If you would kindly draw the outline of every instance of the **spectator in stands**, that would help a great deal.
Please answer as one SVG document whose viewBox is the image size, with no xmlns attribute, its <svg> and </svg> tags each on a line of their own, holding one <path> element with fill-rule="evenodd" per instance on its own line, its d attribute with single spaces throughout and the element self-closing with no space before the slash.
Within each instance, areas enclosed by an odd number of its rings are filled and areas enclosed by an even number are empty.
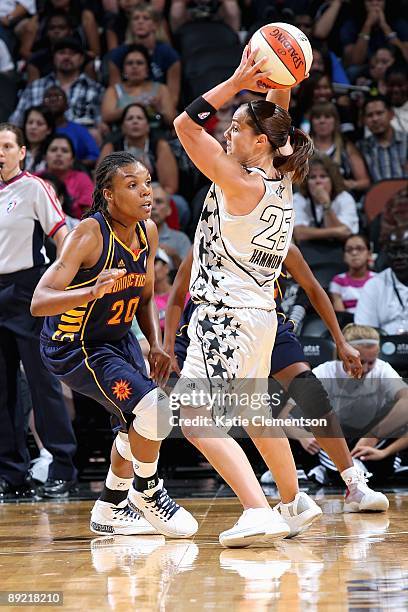
<svg viewBox="0 0 408 612">
<path fill-rule="evenodd" d="M 172 229 L 167 225 L 166 220 L 171 213 L 171 209 L 169 200 L 169 196 L 159 183 L 153 183 L 153 203 L 151 217 L 157 226 L 159 235 L 159 245 L 171 259 L 172 264 L 170 269 L 177 269 L 187 254 L 191 246 L 191 243 L 187 235 L 180 231 Z"/>
<path fill-rule="evenodd" d="M 122 111 L 120 134 L 115 135 L 102 147 L 100 159 L 102 159 L 111 152 L 123 150 L 131 152 L 148 168 L 153 180 L 158 182 L 167 193 L 172 194 L 177 192 L 179 183 L 177 163 L 168 143 L 156 132 L 150 129 L 146 108 L 139 104 L 131 104 Z"/>
<path fill-rule="evenodd" d="M 158 312 L 161 329 L 164 333 L 165 313 L 170 294 L 171 286 L 169 275 L 171 264 L 171 259 L 163 249 L 159 247 L 156 253 L 155 260 L 155 270 L 154 293 L 154 297 Z"/>
<path fill-rule="evenodd" d="M 371 254 L 369 243 L 367 238 L 360 234 L 355 234 L 348 237 L 344 244 L 344 260 L 348 267 L 348 271 L 334 276 L 329 287 L 331 297 L 335 311 L 340 312 L 347 312 L 354 313 L 362 290 L 367 281 L 375 276 L 375 273 L 369 270 L 369 265 Z"/>
<path fill-rule="evenodd" d="M 370 185 L 370 179 L 361 154 L 354 144 L 349 141 L 344 141 L 340 129 L 340 119 L 339 114 L 335 105 L 329 102 L 321 102 L 313 106 L 310 113 L 311 129 L 310 134 L 312 138 L 316 149 L 321 153 L 330 157 L 339 167 L 344 180 L 345 189 L 360 193 L 366 191 Z"/>
<path fill-rule="evenodd" d="M 219 20 L 224 22 L 237 32 L 240 30 L 241 14 L 239 6 L 236 0 L 172 0 L 170 11 L 170 24 L 172 32 L 176 32 L 181 26 L 192 21 L 201 20 Z"/>
<path fill-rule="evenodd" d="M 73 201 L 67 190 L 65 183 L 55 175 L 48 172 L 42 172 L 41 178 L 48 183 L 51 184 L 57 196 L 63 210 L 68 231 L 72 230 L 79 223 L 78 219 L 74 217 L 72 207 Z M 65 392 L 68 388 L 64 388 Z"/>
<path fill-rule="evenodd" d="M 384 334 L 390 335 L 408 333 L 408 226 L 398 228 L 392 232 L 384 246 L 390 265 L 390 267 L 381 272 L 366 283 L 360 295 L 354 317 L 355 322 L 360 325 L 368 325 L 382 330 Z"/>
<path fill-rule="evenodd" d="M 340 37 L 341 27 L 345 21 L 351 14 L 351 8 L 348 2 L 341 0 L 324 0 L 318 8 L 314 18 L 314 22 L 313 35 L 320 40 L 326 41 L 329 48 L 337 57 L 342 57 L 344 51 Z"/>
<path fill-rule="evenodd" d="M 324 363 L 313 369 L 313 373 L 320 379 L 328 394 L 332 406 L 339 420 L 353 456 L 360 455 L 360 449 L 368 446 L 382 448 L 393 441 L 388 438 L 405 429 L 408 423 L 408 387 L 397 372 L 387 363 L 378 358 L 380 337 L 376 330 L 368 326 L 351 324 L 345 327 L 343 331 L 346 341 L 354 346 L 359 351 L 364 373 L 362 380 L 352 379 L 345 371 L 341 361 L 332 361 Z M 327 455 L 320 448 L 316 440 L 310 436 L 301 438 L 298 430 L 296 437 L 308 453 L 317 455 L 321 468 L 313 471 L 319 481 L 324 483 L 324 478 L 337 472 L 336 468 Z M 393 459 L 386 462 L 366 463 L 366 470 L 372 472 L 376 478 L 384 480 L 394 472 Z"/>
<path fill-rule="evenodd" d="M 373 183 L 388 178 L 401 178 L 408 175 L 407 166 L 408 138 L 407 133 L 395 131 L 391 124 L 393 114 L 389 103 L 386 98 L 380 96 L 367 99 L 364 106 L 364 125 L 371 131 L 371 136 L 365 138 L 358 143 L 359 148 L 363 155 Z"/>
<path fill-rule="evenodd" d="M 46 153 L 47 172 L 54 174 L 63 181 L 72 200 L 72 213 L 75 218 L 80 219 L 82 215 L 92 204 L 93 183 L 86 172 L 74 169 L 75 151 L 71 140 L 67 136 L 58 134 L 53 136 L 49 142 Z"/>
<path fill-rule="evenodd" d="M 388 69 L 396 62 L 397 52 L 401 55 L 398 49 L 394 47 L 384 46 L 376 50 L 369 62 L 369 74 L 373 81 L 377 90 L 377 94 L 386 95 L 385 75 Z"/>
<path fill-rule="evenodd" d="M 49 110 L 44 106 L 34 106 L 26 110 L 24 115 L 23 126 L 23 132 L 26 146 L 25 169 L 30 172 L 36 174 L 40 173 L 45 170 L 46 165 L 45 156 L 47 146 L 50 136 L 55 132 L 55 122 L 53 117 Z"/>
<path fill-rule="evenodd" d="M 11 55 L 9 50 L 5 42 L 0 37 L 0 73 L 8 73 L 14 70 L 14 62 Z"/>
<path fill-rule="evenodd" d="M 84 0 L 80 2 L 77 0 L 46 0 L 43 9 L 40 13 L 41 20 L 40 25 L 40 31 L 42 30 L 46 21 L 56 10 L 61 11 L 68 15 L 73 26 L 74 30 L 77 34 L 84 48 L 88 50 L 95 57 L 100 56 L 101 48 L 97 22 L 95 18 L 95 12 L 92 5 L 88 0 Z"/>
<path fill-rule="evenodd" d="M 399 228 L 408 226 L 408 183 L 406 183 L 404 187 L 396 192 L 386 203 L 380 218 L 380 228 L 379 239 L 381 245 L 387 242 L 389 235 Z"/>
<path fill-rule="evenodd" d="M 32 55 L 29 58 L 27 64 L 27 79 L 29 83 L 35 80 L 45 76 L 52 72 L 53 68 L 53 60 L 52 51 L 55 44 L 61 39 L 74 37 L 82 47 L 83 43 L 80 36 L 74 29 L 73 31 L 70 15 L 61 10 L 55 10 L 45 19 L 42 38 L 35 43 Z M 95 78 L 95 72 L 93 67 L 94 57 L 86 51 L 84 57 L 84 71 L 91 78 Z"/>
<path fill-rule="evenodd" d="M 132 45 L 127 47 L 121 66 L 122 81 L 106 89 L 102 102 L 101 114 L 104 121 L 111 124 L 120 120 L 124 109 L 131 103 L 138 103 L 145 106 L 151 127 L 160 127 L 162 122 L 170 127 L 177 113 L 169 91 L 166 85 L 150 79 L 150 61 L 148 51 L 141 45 Z"/>
<path fill-rule="evenodd" d="M 134 10 L 140 4 L 140 0 L 118 0 L 117 3 L 118 11 L 108 16 L 106 26 L 106 42 L 108 51 L 115 49 L 124 43 L 129 25 Z"/>
<path fill-rule="evenodd" d="M 68 102 L 66 94 L 62 88 L 57 86 L 52 86 L 45 92 L 43 102 L 45 107 L 47 108 L 54 118 L 57 134 L 64 134 L 68 136 L 72 142 L 76 153 L 76 159 L 86 166 L 92 168 L 95 164 L 100 152 L 95 140 L 86 127 L 76 122 L 67 120 L 66 116 L 68 109 Z"/>
<path fill-rule="evenodd" d="M 345 65 L 356 67 L 364 65 L 377 49 L 387 44 L 395 46 L 402 52 L 406 60 L 408 60 L 408 28 L 406 20 L 398 15 L 397 2 L 393 0 L 364 0 L 350 18 L 345 21 L 340 31 L 340 37 L 344 52 Z"/>
<path fill-rule="evenodd" d="M 318 44 L 312 41 L 313 61 L 312 66 L 312 70 L 327 74 L 334 83 L 338 83 L 346 85 L 350 83 L 349 79 L 339 59 L 322 44 Z"/>
<path fill-rule="evenodd" d="M 17 42 L 19 47 L 18 50 L 19 56 L 24 59 L 28 58 L 31 52 L 31 48 L 34 41 L 37 29 L 36 4 L 35 0 L 3 0 L 0 3 L 0 38 L 6 43 L 8 50 L 12 55 L 16 55 L 17 46 Z"/>
<path fill-rule="evenodd" d="M 174 106 L 177 106 L 180 94 L 181 72 L 181 65 L 179 55 L 169 44 L 158 41 L 156 36 L 157 20 L 154 10 L 151 5 L 141 4 L 133 11 L 129 28 L 129 34 L 124 45 L 112 50 L 109 55 L 109 84 L 114 85 L 120 81 L 120 67 L 129 45 L 134 44 L 139 44 L 144 46 L 148 51 L 151 62 L 152 79 L 157 82 L 166 84 L 171 94 Z"/>
<path fill-rule="evenodd" d="M 385 77 L 386 95 L 391 105 L 394 116 L 391 122 L 392 127 L 397 131 L 408 132 L 408 69 L 406 64 L 398 64 L 390 67 L 387 71 Z"/>
<path fill-rule="evenodd" d="M 341 128 L 342 133 L 353 131 L 356 120 L 355 113 L 351 99 L 347 95 L 342 95 L 336 98 L 330 76 L 328 74 L 313 70 L 310 77 L 300 84 L 296 98 L 296 106 L 294 110 L 294 117 L 297 125 L 309 133 L 310 131 L 310 112 L 313 105 L 323 102 L 330 102 L 335 103 L 339 111 Z"/>
<path fill-rule="evenodd" d="M 340 246 L 350 234 L 357 233 L 359 226 L 355 202 L 353 198 L 345 189 L 343 180 L 336 164 L 325 155 L 317 154 L 310 159 L 310 170 L 307 178 L 300 188 L 300 193 L 295 193 L 294 198 L 295 220 L 294 236 L 297 242 L 301 244 L 301 250 L 305 247 L 304 241 L 315 242 L 323 241 L 329 250 Z"/>
<path fill-rule="evenodd" d="M 22 125 L 24 113 L 29 107 L 41 104 L 45 93 L 51 86 L 58 85 L 66 92 L 69 106 L 67 113 L 67 119 L 77 122 L 90 127 L 96 127 L 100 120 L 100 104 L 103 90 L 102 86 L 91 79 L 81 71 L 84 59 L 84 53 L 79 43 L 73 38 L 60 39 L 54 46 L 53 53 L 54 71 L 48 75 L 29 84 L 20 97 L 17 107 L 10 117 L 10 121 L 16 125 Z"/>
</svg>

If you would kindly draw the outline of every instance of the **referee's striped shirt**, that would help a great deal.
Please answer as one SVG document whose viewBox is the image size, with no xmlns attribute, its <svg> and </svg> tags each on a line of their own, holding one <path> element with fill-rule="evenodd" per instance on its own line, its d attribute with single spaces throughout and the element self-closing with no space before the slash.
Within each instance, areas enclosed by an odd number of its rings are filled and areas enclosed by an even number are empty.
<svg viewBox="0 0 408 612">
<path fill-rule="evenodd" d="M 0 183 L 0 274 L 8 274 L 45 264 L 49 262 L 45 252 L 44 241 L 45 235 L 52 237 L 65 223 L 65 217 L 54 190 L 50 185 L 40 178 L 24 171 L 9 181 Z"/>
</svg>

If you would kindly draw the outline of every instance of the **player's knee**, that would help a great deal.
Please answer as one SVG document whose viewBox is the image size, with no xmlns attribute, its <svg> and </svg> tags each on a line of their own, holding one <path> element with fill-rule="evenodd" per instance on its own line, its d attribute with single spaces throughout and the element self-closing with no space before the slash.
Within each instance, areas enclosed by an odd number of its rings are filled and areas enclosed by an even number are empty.
<svg viewBox="0 0 408 612">
<path fill-rule="evenodd" d="M 133 457 L 132 456 L 129 440 L 127 434 L 123 432 L 118 432 L 117 436 L 115 439 L 115 446 L 118 453 L 122 458 L 128 461 L 132 461 Z"/>
<path fill-rule="evenodd" d="M 170 408 L 168 396 L 158 388 L 151 391 L 143 397 L 133 410 L 135 417 L 132 424 L 136 432 L 147 439 L 157 441 L 165 439 L 171 432 L 173 425 L 173 414 Z"/>
<path fill-rule="evenodd" d="M 288 394 L 293 398 L 305 417 L 311 419 L 320 418 L 330 413 L 332 409 L 327 392 L 319 379 L 309 370 L 296 376 L 291 382 L 288 389 Z"/>
</svg>

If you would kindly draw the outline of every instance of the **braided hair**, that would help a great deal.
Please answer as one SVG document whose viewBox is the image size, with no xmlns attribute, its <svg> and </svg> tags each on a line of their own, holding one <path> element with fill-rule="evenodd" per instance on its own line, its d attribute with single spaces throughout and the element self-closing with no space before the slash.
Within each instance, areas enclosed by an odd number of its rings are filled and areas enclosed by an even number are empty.
<svg viewBox="0 0 408 612">
<path fill-rule="evenodd" d="M 85 212 L 82 218 L 86 218 L 94 214 L 99 211 L 105 214 L 109 214 L 108 209 L 107 202 L 103 195 L 103 189 L 110 188 L 112 184 L 112 180 L 114 176 L 121 167 L 135 163 L 143 165 L 132 153 L 124 151 L 118 151 L 107 155 L 97 166 L 95 174 L 95 186 L 92 197 L 92 204 L 89 210 Z"/>
</svg>

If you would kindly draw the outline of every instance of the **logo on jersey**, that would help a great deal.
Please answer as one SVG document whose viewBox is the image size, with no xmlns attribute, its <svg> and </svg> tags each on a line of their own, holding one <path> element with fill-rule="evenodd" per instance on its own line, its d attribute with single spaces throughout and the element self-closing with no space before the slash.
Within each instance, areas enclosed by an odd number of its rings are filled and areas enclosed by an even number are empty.
<svg viewBox="0 0 408 612">
<path fill-rule="evenodd" d="M 132 389 L 129 382 L 125 380 L 121 379 L 113 383 L 112 387 L 112 391 L 115 397 L 120 401 L 126 400 L 130 397 L 132 393 Z"/>
<path fill-rule="evenodd" d="M 16 206 L 17 204 L 17 201 L 12 201 L 10 202 L 9 202 L 6 208 L 6 211 L 8 215 Z"/>
<path fill-rule="evenodd" d="M 118 263 L 118 268 L 122 268 L 126 267 L 125 263 L 123 259 L 120 259 Z"/>
<path fill-rule="evenodd" d="M 281 199 L 283 199 L 283 197 L 282 195 L 285 189 L 285 186 L 281 185 L 279 185 L 278 188 L 275 193 Z"/>
</svg>

